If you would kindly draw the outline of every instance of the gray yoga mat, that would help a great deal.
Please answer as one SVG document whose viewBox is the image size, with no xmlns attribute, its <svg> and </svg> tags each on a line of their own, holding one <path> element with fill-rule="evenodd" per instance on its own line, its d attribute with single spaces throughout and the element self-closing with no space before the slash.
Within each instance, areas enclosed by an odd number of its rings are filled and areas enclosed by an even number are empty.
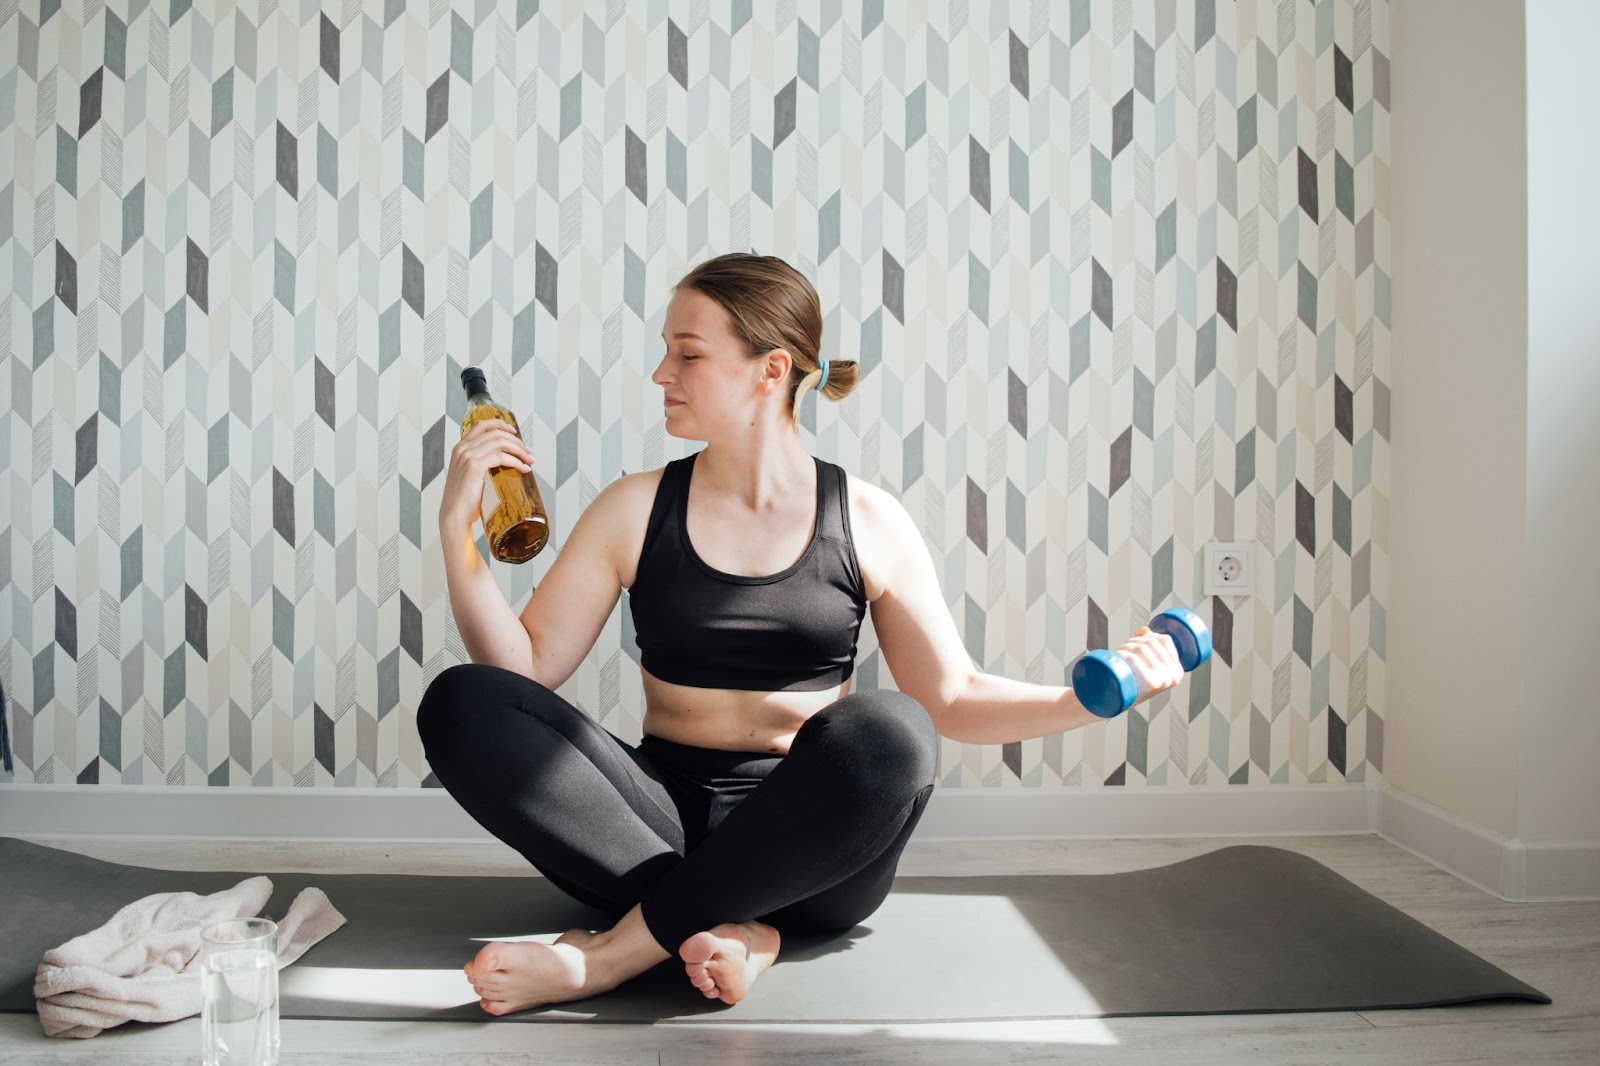
<svg viewBox="0 0 1600 1066">
<path fill-rule="evenodd" d="M 833 937 L 789 935 L 779 960 L 737 1006 L 707 1000 L 688 984 L 680 961 L 670 960 L 604 996 L 505 1016 L 514 1021 L 697 1022 L 902 1022 L 1343 1010 L 1418 1007 L 1498 999 L 1552 1000 L 1306 856 L 1269 846 L 1230 846 L 1164 867 L 1116 874 L 899 877 L 883 906 L 855 929 Z M 521 938 L 549 942 L 568 928 L 608 928 L 615 918 L 575 902 L 539 877 L 269 873 L 275 889 L 264 914 L 279 918 L 302 886 L 318 885 L 349 922 L 280 973 L 281 1016 L 307 1018 L 487 1020 L 460 968 L 485 942 Z M 154 892 L 185 891 L 207 894 L 232 886 L 251 872 L 171 872 L 108 862 L 0 836 L 0 1011 L 33 1011 L 33 974 L 45 950 L 102 924 L 121 906 Z"/>
</svg>

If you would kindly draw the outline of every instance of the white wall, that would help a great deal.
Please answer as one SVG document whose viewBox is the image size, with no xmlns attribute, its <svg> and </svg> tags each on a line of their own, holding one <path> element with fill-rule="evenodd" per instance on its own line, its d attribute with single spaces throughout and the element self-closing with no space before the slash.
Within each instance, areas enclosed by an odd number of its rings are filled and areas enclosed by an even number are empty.
<svg viewBox="0 0 1600 1066">
<path fill-rule="evenodd" d="M 1407 0 L 1393 5 L 1393 261 L 1395 265 L 1393 503 L 1389 701 L 1386 779 L 1396 787 L 1493 833 L 1530 842 L 1600 841 L 1600 706 L 1589 666 L 1600 646 L 1600 561 L 1592 541 L 1600 523 L 1600 234 L 1600 206 L 1591 190 L 1600 167 L 1600 131 L 1592 115 L 1600 74 L 1585 45 L 1600 36 L 1600 6 L 1586 0 L 1530 0 L 1524 3 Z"/>
<path fill-rule="evenodd" d="M 1522 4 L 1491 0 L 1406 0 L 1392 5 L 1392 254 L 1394 269 L 1391 597 L 1385 777 L 1391 785 L 1498 834 L 1516 836 L 1519 780 L 1518 680 L 1521 676 L 1525 565 L 1524 494 L 1528 344 L 1525 108 Z"/>
<path fill-rule="evenodd" d="M 1593 664 L 1600 653 L 1600 557 L 1594 540 L 1600 527 L 1600 258 L 1600 201 L 1594 192 L 1600 169 L 1600 128 L 1594 113 L 1600 95 L 1600 68 L 1593 59 L 1593 42 L 1600 39 L 1600 5 L 1590 0 L 1530 0 L 1527 6 L 1528 357 L 1526 459 L 1526 585 L 1523 607 L 1521 791 L 1516 834 L 1526 840 L 1600 840 L 1600 701 Z"/>
</svg>

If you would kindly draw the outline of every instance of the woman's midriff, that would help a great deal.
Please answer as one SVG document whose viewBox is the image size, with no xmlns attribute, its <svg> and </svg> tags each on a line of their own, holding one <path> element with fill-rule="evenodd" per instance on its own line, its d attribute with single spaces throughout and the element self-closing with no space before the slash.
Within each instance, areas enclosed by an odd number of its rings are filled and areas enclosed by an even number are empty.
<svg viewBox="0 0 1600 1066">
<path fill-rule="evenodd" d="M 646 708 L 641 732 L 680 744 L 706 748 L 773 754 L 787 754 L 795 734 L 806 720 L 850 691 L 850 680 L 826 690 L 769 692 L 688 687 L 662 681 L 641 668 Z"/>
</svg>

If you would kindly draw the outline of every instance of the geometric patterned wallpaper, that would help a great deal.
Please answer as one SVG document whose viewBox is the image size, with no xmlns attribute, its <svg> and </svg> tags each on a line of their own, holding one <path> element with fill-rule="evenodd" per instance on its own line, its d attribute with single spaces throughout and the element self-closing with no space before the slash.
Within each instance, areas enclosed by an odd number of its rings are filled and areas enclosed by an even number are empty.
<svg viewBox="0 0 1600 1066">
<path fill-rule="evenodd" d="M 1256 785 L 1359 780 L 1381 773 L 1389 464 L 1388 5 L 1381 0 L 1044 0 L 939 4 L 926 21 L 882 0 L 841 1 L 228 3 L 0 1 L 0 660 L 7 758 L 0 781 L 230 787 L 431 786 L 413 709 L 432 676 L 466 656 L 449 611 L 435 524 L 444 463 L 464 410 L 458 368 L 477 362 L 524 423 L 554 526 L 551 552 L 493 572 L 518 610 L 579 512 L 608 481 L 701 447 L 664 435 L 653 370 L 669 287 L 694 262 L 734 248 L 781 255 L 814 281 L 826 310 L 824 355 L 860 359 L 865 377 L 844 403 L 803 401 L 801 437 L 814 452 L 899 495 L 924 533 L 969 652 L 983 670 L 1057 686 L 1085 648 L 1118 643 L 1164 605 L 1195 606 L 1213 626 L 1217 654 L 1182 687 L 1105 724 L 1006 746 L 941 742 L 944 787 Z M 626 741 L 638 741 L 642 697 L 625 599 L 564 693 Z M 1254 542 L 1260 570 L 1254 597 L 1203 600 L 1199 564 L 1207 540 Z M 869 626 L 864 630 L 857 687 L 891 684 Z"/>
</svg>

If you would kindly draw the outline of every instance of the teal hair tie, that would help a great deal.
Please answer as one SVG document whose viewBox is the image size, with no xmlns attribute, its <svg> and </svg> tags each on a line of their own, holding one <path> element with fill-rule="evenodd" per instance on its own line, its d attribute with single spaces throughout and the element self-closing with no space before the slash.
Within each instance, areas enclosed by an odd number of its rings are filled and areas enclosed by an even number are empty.
<svg viewBox="0 0 1600 1066">
<path fill-rule="evenodd" d="M 824 358 L 820 360 L 821 376 L 815 388 L 820 392 L 824 388 L 827 382 L 829 373 L 830 361 Z"/>
</svg>

